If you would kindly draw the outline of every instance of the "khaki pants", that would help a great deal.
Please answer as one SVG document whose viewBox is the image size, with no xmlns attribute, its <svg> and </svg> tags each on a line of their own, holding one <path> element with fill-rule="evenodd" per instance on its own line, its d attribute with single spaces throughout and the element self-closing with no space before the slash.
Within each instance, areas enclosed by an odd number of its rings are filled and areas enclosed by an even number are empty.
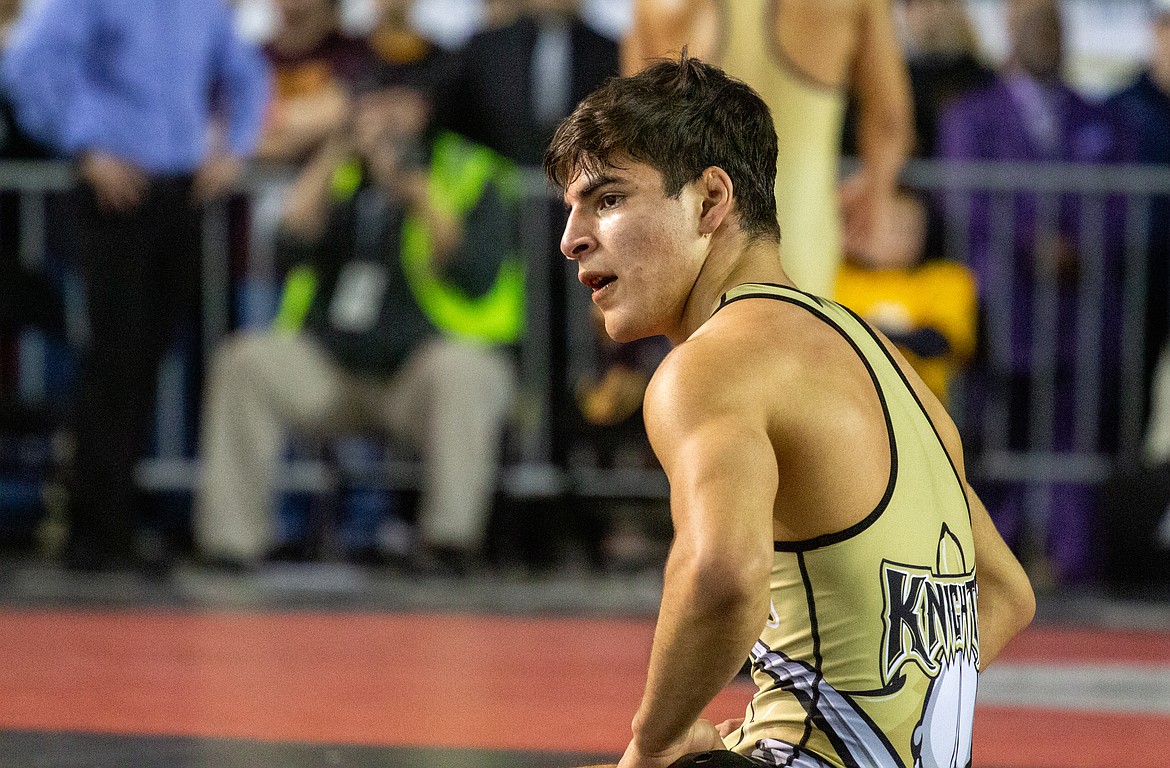
<svg viewBox="0 0 1170 768">
<path fill-rule="evenodd" d="M 379 430 L 416 445 L 425 466 L 418 527 L 422 543 L 479 550 L 483 542 L 495 486 L 502 432 L 515 392 L 515 374 L 507 352 L 447 339 L 433 339 L 416 350 L 389 380 L 353 376 L 339 367 L 314 340 L 304 335 L 261 333 L 234 336 L 216 353 L 207 384 L 201 451 L 202 475 L 193 518 L 195 541 L 206 555 L 255 560 L 271 546 L 273 531 L 273 486 L 282 456 L 286 429 L 324 437 L 356 431 Z"/>
</svg>

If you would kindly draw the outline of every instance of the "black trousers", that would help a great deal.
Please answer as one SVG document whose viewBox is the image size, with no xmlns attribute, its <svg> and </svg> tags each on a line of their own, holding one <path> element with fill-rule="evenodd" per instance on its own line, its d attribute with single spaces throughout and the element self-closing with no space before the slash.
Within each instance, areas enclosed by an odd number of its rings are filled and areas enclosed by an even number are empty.
<svg viewBox="0 0 1170 768">
<path fill-rule="evenodd" d="M 134 476 L 135 467 L 149 445 L 156 399 L 159 363 L 173 340 L 178 323 L 198 315 L 201 272 L 201 211 L 192 205 L 190 176 L 153 179 L 139 208 L 122 214 L 101 210 L 92 189 L 84 185 L 77 190 L 80 262 L 86 289 L 90 339 L 82 364 L 75 416 L 77 444 L 70 508 L 70 531 L 67 553 L 80 560 L 96 559 L 98 563 L 132 559 L 139 523 Z"/>
</svg>

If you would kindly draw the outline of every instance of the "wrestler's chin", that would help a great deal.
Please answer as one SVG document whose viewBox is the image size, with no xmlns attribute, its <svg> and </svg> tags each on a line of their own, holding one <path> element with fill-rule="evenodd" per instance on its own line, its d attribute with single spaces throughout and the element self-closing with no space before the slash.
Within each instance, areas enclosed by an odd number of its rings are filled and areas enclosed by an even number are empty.
<svg viewBox="0 0 1170 768">
<path fill-rule="evenodd" d="M 651 336 L 656 335 L 655 331 L 649 329 L 646 323 L 639 323 L 636 319 L 628 317 L 617 311 L 605 311 L 603 314 L 606 333 L 614 341 L 620 343 L 627 343 Z"/>
</svg>

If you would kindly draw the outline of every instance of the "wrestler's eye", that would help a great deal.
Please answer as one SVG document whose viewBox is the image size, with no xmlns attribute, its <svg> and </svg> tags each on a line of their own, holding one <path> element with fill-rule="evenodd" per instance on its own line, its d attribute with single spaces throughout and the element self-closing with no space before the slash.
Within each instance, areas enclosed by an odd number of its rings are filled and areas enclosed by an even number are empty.
<svg viewBox="0 0 1170 768">
<path fill-rule="evenodd" d="M 621 199 L 621 196 L 615 193 L 612 193 L 601 196 L 600 200 L 600 207 L 602 210 L 613 207 L 619 203 Z"/>
</svg>

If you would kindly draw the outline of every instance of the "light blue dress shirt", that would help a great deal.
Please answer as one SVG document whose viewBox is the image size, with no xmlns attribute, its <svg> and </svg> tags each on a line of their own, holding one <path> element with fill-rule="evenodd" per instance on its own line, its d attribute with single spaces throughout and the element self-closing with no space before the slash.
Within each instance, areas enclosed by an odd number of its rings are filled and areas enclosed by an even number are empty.
<svg viewBox="0 0 1170 768">
<path fill-rule="evenodd" d="M 15 107 L 17 119 L 25 130 L 70 157 L 87 150 L 101 150 L 135 163 L 153 175 L 190 174 L 207 158 L 218 137 L 218 148 L 241 157 L 251 154 L 257 143 L 271 91 L 271 74 L 260 50 L 235 34 L 232 9 L 222 0 L 44 0 L 28 9 L 14 28 L 0 66 L 0 75 Z"/>
</svg>

